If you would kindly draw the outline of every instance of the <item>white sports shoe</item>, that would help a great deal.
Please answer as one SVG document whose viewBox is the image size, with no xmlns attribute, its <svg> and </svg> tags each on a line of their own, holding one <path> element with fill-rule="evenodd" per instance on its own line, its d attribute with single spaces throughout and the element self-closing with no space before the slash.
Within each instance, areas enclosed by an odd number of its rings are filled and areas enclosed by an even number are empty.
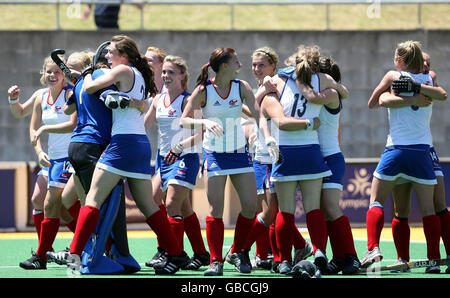
<svg viewBox="0 0 450 298">
<path fill-rule="evenodd" d="M 389 272 L 394 273 L 404 273 L 411 272 L 410 268 L 404 268 L 406 269 L 396 270 L 392 270 Z M 394 265 L 401 264 L 405 264 L 409 261 L 404 260 L 400 258 L 399 258 L 395 264 Z"/>
<path fill-rule="evenodd" d="M 376 247 L 372 250 L 367 252 L 361 261 L 360 260 L 362 269 L 363 268 L 367 268 L 371 265 L 376 262 L 380 262 L 381 261 L 383 257 L 379 248 L 380 247 Z"/>
</svg>

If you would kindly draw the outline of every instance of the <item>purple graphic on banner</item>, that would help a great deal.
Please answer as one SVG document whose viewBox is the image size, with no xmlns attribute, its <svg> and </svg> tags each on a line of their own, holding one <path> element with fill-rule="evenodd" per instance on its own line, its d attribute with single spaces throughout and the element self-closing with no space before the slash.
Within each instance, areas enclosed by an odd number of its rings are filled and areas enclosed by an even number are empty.
<svg viewBox="0 0 450 298">
<path fill-rule="evenodd" d="M 377 162 L 371 163 L 347 163 L 344 178 L 344 185 L 339 205 L 342 211 L 349 219 L 352 225 L 361 226 L 366 224 L 366 213 L 369 207 L 371 184 L 373 175 Z M 410 223 L 422 224 L 422 216 L 413 190 L 411 201 L 411 210 L 408 218 Z M 296 223 L 303 226 L 306 222 L 306 218 L 301 199 L 301 191 L 298 189 L 297 194 L 296 210 L 295 214 L 296 218 Z M 391 223 L 393 216 L 393 202 L 390 194 L 384 205 L 385 223 Z M 449 177 L 450 173 L 450 163 L 445 163 L 441 162 L 441 166 L 445 177 Z M 446 194 L 450 194 L 450 179 L 445 179 L 445 190 Z M 448 207 L 450 204 L 450 199 L 446 195 L 446 201 Z"/>
</svg>

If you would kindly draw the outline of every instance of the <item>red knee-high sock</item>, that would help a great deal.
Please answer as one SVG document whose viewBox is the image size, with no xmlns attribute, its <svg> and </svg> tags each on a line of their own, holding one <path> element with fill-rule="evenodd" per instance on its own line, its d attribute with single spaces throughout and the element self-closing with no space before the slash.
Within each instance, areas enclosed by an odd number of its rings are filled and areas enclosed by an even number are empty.
<svg viewBox="0 0 450 298">
<path fill-rule="evenodd" d="M 426 216 L 422 218 L 423 222 L 423 227 L 426 240 L 427 244 L 427 255 L 428 259 L 440 259 L 440 244 L 441 226 L 439 216 L 433 215 Z"/>
<path fill-rule="evenodd" d="M 39 210 L 33 209 L 32 216 L 33 216 L 33 220 L 37 234 L 38 238 L 38 242 L 40 238 L 41 225 L 44 218 L 44 212 L 41 210 Z"/>
<path fill-rule="evenodd" d="M 345 256 L 345 252 L 344 254 L 343 248 L 340 241 L 339 236 L 337 229 L 337 225 L 335 225 L 335 221 L 327 221 L 326 223 L 327 225 L 327 229 L 331 247 L 334 259 L 335 258 L 344 258 Z"/>
<path fill-rule="evenodd" d="M 77 222 L 81 206 L 80 201 L 78 201 L 68 209 L 68 211 L 71 216 L 73 220 L 65 225 L 73 232 L 75 232 Z"/>
<path fill-rule="evenodd" d="M 170 224 L 170 226 L 178 242 L 182 249 L 184 249 L 184 219 L 182 218 L 178 218 L 170 217 L 169 215 L 168 219 Z"/>
<path fill-rule="evenodd" d="M 146 222 L 159 238 L 160 243 L 162 248 L 170 255 L 175 256 L 180 255 L 183 250 L 177 240 L 175 235 L 170 226 L 169 220 L 167 216 L 160 209 L 154 213 L 146 219 Z"/>
<path fill-rule="evenodd" d="M 328 236 L 325 218 L 321 210 L 319 209 L 315 209 L 310 211 L 306 214 L 306 220 L 307 226 L 311 240 L 312 244 L 313 244 L 314 250 L 319 249 L 325 253 L 326 251 Z"/>
<path fill-rule="evenodd" d="M 342 215 L 342 216 L 333 221 L 327 222 L 327 228 L 331 246 L 333 251 L 333 255 L 339 258 L 343 258 L 347 254 L 356 256 L 357 254 L 355 249 L 353 236 L 350 224 L 348 217 Z"/>
<path fill-rule="evenodd" d="M 100 211 L 98 208 L 91 206 L 84 206 L 80 208 L 76 229 L 74 236 L 70 246 L 70 252 L 77 255 L 81 256 L 83 250 L 91 235 L 95 230 L 99 220 L 100 216 Z"/>
<path fill-rule="evenodd" d="M 256 253 L 258 256 L 258 242 L 261 237 L 265 234 L 269 235 L 268 234 L 269 229 L 262 221 L 259 216 L 256 216 L 253 223 L 251 230 L 248 235 L 247 242 L 245 248 L 246 250 L 250 250 L 254 242 L 255 243 L 256 241 L 257 249 L 257 253 Z"/>
<path fill-rule="evenodd" d="M 379 247 L 379 243 L 381 234 L 384 224 L 384 211 L 382 207 L 370 207 L 366 215 L 366 224 L 368 244 L 368 250 L 370 251 L 374 249 L 374 247 Z"/>
<path fill-rule="evenodd" d="M 222 251 L 223 247 L 224 235 L 224 224 L 222 218 L 215 218 L 207 215 L 206 220 L 206 226 L 207 242 L 209 247 L 210 253 L 210 261 L 211 263 L 216 261 L 221 262 L 223 261 Z"/>
<path fill-rule="evenodd" d="M 283 212 L 278 212 L 276 219 L 275 228 L 277 243 L 278 250 L 280 257 L 280 261 L 292 261 L 292 234 L 293 226 L 295 226 L 295 219 L 294 214 L 287 213 Z"/>
<path fill-rule="evenodd" d="M 159 208 L 163 214 L 167 217 L 168 217 L 167 210 L 164 204 L 160 204 L 162 205 L 159 205 Z M 158 247 L 161 247 L 160 242 L 160 240 L 157 234 L 157 239 Z"/>
<path fill-rule="evenodd" d="M 235 228 L 233 253 L 234 252 L 240 252 L 245 248 L 249 234 L 254 222 L 254 218 L 246 218 L 240 214 L 239 213 L 237 220 Z"/>
<path fill-rule="evenodd" d="M 441 235 L 444 245 L 447 256 L 449 256 L 450 254 L 450 213 L 446 207 L 444 210 L 437 213 L 440 219 L 441 227 Z"/>
<path fill-rule="evenodd" d="M 39 246 L 36 252 L 42 260 L 47 260 L 46 252 L 51 250 L 54 241 L 58 232 L 60 224 L 60 218 L 50 218 L 44 217 L 44 218 L 41 224 L 41 231 L 40 235 Z"/>
<path fill-rule="evenodd" d="M 296 250 L 299 249 L 305 248 L 306 244 L 306 240 L 305 240 L 295 224 L 294 225 L 292 231 L 292 239 L 293 245 Z"/>
<path fill-rule="evenodd" d="M 268 256 L 270 244 L 269 233 L 269 228 L 265 226 L 265 230 L 256 241 L 256 255 L 258 255 L 261 259 L 266 260 Z"/>
<path fill-rule="evenodd" d="M 207 253 L 206 249 L 201 231 L 200 223 L 197 216 L 195 212 L 193 214 L 189 216 L 184 219 L 184 230 L 190 242 L 192 249 L 195 254 L 205 254 Z"/>
<path fill-rule="evenodd" d="M 274 262 L 281 262 L 280 259 L 279 251 L 278 251 L 276 235 L 275 223 L 270 226 L 269 231 L 270 244 L 272 249 L 273 259 L 274 257 Z"/>
<path fill-rule="evenodd" d="M 409 250 L 410 244 L 410 228 L 408 222 L 408 218 L 402 218 L 394 217 L 392 220 L 392 233 L 397 252 L 397 258 L 408 261 L 410 260 L 410 254 Z"/>
</svg>

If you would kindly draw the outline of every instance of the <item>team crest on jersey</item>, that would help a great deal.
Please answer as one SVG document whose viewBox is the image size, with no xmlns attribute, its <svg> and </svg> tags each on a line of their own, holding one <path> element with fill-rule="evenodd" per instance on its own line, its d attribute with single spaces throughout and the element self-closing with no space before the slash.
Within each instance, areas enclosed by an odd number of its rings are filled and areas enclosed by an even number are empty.
<svg viewBox="0 0 450 298">
<path fill-rule="evenodd" d="M 176 112 L 176 110 L 174 109 L 172 109 L 168 111 L 168 115 L 171 116 L 175 114 Z"/>
<path fill-rule="evenodd" d="M 229 101 L 229 106 L 232 107 L 236 107 L 237 105 L 238 100 L 233 100 L 233 99 Z"/>
</svg>

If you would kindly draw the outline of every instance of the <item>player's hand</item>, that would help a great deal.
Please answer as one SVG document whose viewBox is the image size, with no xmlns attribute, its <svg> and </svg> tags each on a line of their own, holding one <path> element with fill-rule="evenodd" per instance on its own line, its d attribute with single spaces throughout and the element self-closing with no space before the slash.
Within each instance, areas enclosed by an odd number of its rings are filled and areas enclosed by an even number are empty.
<svg viewBox="0 0 450 298">
<path fill-rule="evenodd" d="M 32 137 L 31 142 L 32 146 L 36 146 L 37 142 L 40 137 L 41 134 L 42 136 L 43 130 L 44 132 L 43 126 L 41 127 L 37 130 L 35 132 L 33 136 Z"/>
<path fill-rule="evenodd" d="M 270 136 L 266 138 L 265 141 L 268 151 L 273 163 L 278 164 L 280 164 L 282 161 L 283 160 L 281 152 L 275 139 L 271 136 Z"/>
<path fill-rule="evenodd" d="M 420 94 L 421 84 L 417 83 L 412 80 L 412 78 L 406 76 L 402 76 L 398 79 L 393 81 L 392 84 L 392 89 L 394 92 L 396 94 L 413 92 L 415 94 Z"/>
<path fill-rule="evenodd" d="M 176 145 L 166 154 L 166 155 L 164 158 L 164 162 L 169 165 L 173 164 L 174 163 L 178 160 L 181 155 L 184 148 L 183 147 L 180 143 Z"/>
<path fill-rule="evenodd" d="M 214 121 L 208 119 L 204 119 L 204 124 L 207 130 L 213 133 L 215 136 L 220 137 L 224 134 L 224 131 L 221 125 Z"/>
<path fill-rule="evenodd" d="M 20 96 L 21 92 L 20 88 L 16 85 L 12 86 L 8 89 L 8 94 L 9 100 L 15 100 Z"/>
<path fill-rule="evenodd" d="M 43 151 L 41 151 L 38 156 L 39 162 L 39 164 L 43 167 L 47 167 L 51 166 L 50 159 L 48 155 Z"/>
<path fill-rule="evenodd" d="M 433 100 L 433 99 L 427 96 L 426 96 L 419 94 L 415 96 L 414 97 L 415 101 L 414 99 L 415 104 L 414 105 L 418 107 L 426 107 L 432 104 Z"/>
</svg>

